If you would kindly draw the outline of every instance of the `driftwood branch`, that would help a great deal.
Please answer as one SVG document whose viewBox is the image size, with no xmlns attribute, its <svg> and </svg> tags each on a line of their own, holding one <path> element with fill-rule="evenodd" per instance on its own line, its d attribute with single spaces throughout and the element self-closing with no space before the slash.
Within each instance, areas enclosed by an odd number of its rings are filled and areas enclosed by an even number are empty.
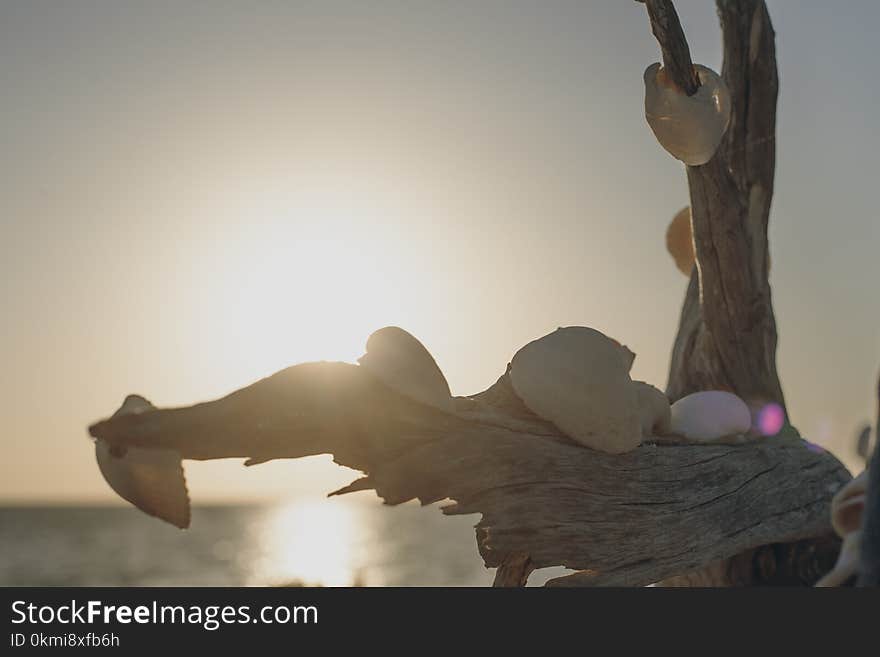
<svg viewBox="0 0 880 657">
<path fill-rule="evenodd" d="M 340 362 L 297 365 L 216 401 L 190 407 L 119 416 L 91 426 L 91 434 L 122 450 L 128 446 L 176 449 L 184 459 L 247 457 L 252 462 L 330 453 L 337 462 L 367 473 L 337 494 L 373 488 L 389 505 L 417 499 L 424 504 L 449 499 L 445 514 L 483 514 L 476 528 L 479 550 L 488 568 L 519 563 L 521 568 L 502 567 L 499 583 L 521 584 L 532 569 L 560 565 L 584 572 L 552 581 L 558 585 L 643 585 L 698 569 L 752 549 L 829 534 L 830 495 L 850 477 L 831 454 L 813 452 L 796 436 L 785 436 L 753 444 L 709 446 L 657 446 L 648 444 L 623 455 L 607 455 L 576 444 L 527 410 L 514 394 L 506 374 L 484 394 L 456 399 L 455 414 L 445 413 L 395 393 L 360 367 Z M 833 559 L 833 552 L 814 554 L 815 559 Z"/>
<path fill-rule="evenodd" d="M 689 96 L 694 94 L 701 85 L 694 69 L 690 54 L 689 47 L 674 6 L 671 0 L 644 0 L 650 21 L 653 33 L 661 48 L 664 68 L 668 77 Z"/>
<path fill-rule="evenodd" d="M 767 226 L 773 190 L 775 161 L 775 122 L 778 87 L 774 31 L 763 0 L 717 0 L 725 51 L 722 75 L 730 91 L 732 108 L 730 124 L 716 156 L 703 166 L 687 167 L 697 265 L 688 288 L 672 355 L 667 394 L 673 401 L 699 389 L 729 389 L 750 402 L 785 404 L 776 368 L 777 333 L 768 278 L 768 252 Z M 647 1 L 654 34 L 660 41 L 665 63 L 674 81 L 681 84 L 681 67 L 686 65 L 687 44 L 670 1 Z M 667 59 L 667 53 L 677 53 L 675 60 Z"/>
</svg>

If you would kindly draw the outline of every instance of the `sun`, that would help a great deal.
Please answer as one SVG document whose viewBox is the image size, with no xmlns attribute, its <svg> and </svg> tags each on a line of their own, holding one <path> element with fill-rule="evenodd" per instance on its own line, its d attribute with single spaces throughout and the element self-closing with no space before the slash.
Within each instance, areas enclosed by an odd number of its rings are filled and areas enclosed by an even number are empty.
<svg viewBox="0 0 880 657">
<path fill-rule="evenodd" d="M 406 260 L 406 248 L 394 226 L 401 221 L 400 209 L 370 185 L 355 185 L 350 178 L 334 181 L 320 180 L 266 197 L 251 196 L 234 228 L 219 237 L 228 259 L 212 290 L 213 339 L 217 341 L 229 375 L 239 381 L 260 377 L 295 363 L 319 360 L 353 361 L 363 353 L 366 336 L 379 327 L 405 319 L 408 299 L 418 292 L 413 287 L 419 276 Z"/>
</svg>

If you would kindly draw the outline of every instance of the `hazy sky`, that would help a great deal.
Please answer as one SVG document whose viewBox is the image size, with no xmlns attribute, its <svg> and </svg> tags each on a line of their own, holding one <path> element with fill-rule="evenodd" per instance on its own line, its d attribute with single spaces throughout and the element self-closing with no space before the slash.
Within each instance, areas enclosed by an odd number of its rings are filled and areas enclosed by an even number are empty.
<svg viewBox="0 0 880 657">
<path fill-rule="evenodd" d="M 0 337 L 5 373 L 0 382 L 3 453 L 0 499 L 114 500 L 95 465 L 86 425 L 113 412 L 128 392 L 142 393 L 158 405 L 184 405 L 221 395 L 290 364 L 317 359 L 354 360 L 373 329 L 393 323 L 409 329 L 431 349 L 456 394 L 474 393 L 494 382 L 518 347 L 560 325 L 593 325 L 637 351 L 634 375 L 663 387 L 686 282 L 664 250 L 664 231 L 673 214 L 688 202 L 683 167 L 658 146 L 644 120 L 642 72 L 660 57 L 642 6 L 634 2 L 573 0 L 166 2 L 0 0 Z M 874 414 L 873 390 L 880 361 L 878 165 L 876 24 L 880 23 L 880 2 L 771 1 L 781 79 L 776 190 L 770 225 L 773 293 L 779 332 L 779 369 L 793 420 L 807 438 L 830 447 L 852 467 L 855 428 Z M 323 461 L 274 463 L 247 471 L 237 462 L 186 465 L 195 502 L 283 494 L 307 488 L 330 490 L 351 475 Z M 706 0 L 677 1 L 695 61 L 720 69 L 720 36 L 713 4 Z"/>
</svg>

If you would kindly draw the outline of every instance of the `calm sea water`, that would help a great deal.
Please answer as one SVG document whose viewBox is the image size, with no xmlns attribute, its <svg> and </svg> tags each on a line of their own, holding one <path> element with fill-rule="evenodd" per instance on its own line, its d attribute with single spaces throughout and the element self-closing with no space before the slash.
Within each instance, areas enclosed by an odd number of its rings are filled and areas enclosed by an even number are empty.
<svg viewBox="0 0 880 657">
<path fill-rule="evenodd" d="M 479 516 L 444 517 L 437 508 L 412 505 L 390 508 L 374 500 L 306 498 L 275 505 L 195 507 L 190 528 L 184 532 L 127 507 L 0 507 L 0 586 L 192 586 L 222 586 L 294 584 L 335 586 L 490 585 L 494 572 L 485 569 L 477 552 L 473 528 Z"/>
</svg>

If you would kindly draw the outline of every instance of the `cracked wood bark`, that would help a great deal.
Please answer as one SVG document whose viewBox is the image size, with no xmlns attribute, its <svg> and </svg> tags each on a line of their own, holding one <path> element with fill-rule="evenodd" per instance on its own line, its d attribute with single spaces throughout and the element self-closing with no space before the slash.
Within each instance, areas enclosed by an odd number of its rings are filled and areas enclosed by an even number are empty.
<svg viewBox="0 0 880 657">
<path fill-rule="evenodd" d="M 483 394 L 456 399 L 456 412 L 450 415 L 399 395 L 358 366 L 342 363 L 311 363 L 291 367 L 221 399 L 185 408 L 156 410 L 104 420 L 90 427 L 91 434 L 120 449 L 130 446 L 172 448 L 185 459 L 248 458 L 257 461 L 330 453 L 336 462 L 367 473 L 337 494 L 373 488 L 389 505 L 417 499 L 426 504 L 450 498 L 445 514 L 483 514 L 476 528 L 478 547 L 487 567 L 498 567 L 529 555 L 522 571 L 560 565 L 584 572 L 550 581 L 551 585 L 643 585 L 696 570 L 749 550 L 828 534 L 831 494 L 850 478 L 843 466 L 829 453 L 815 453 L 793 434 L 745 445 L 646 445 L 623 455 L 607 455 L 576 444 L 527 410 L 513 393 L 507 374 Z M 511 569 L 504 569 L 497 575 L 511 584 L 525 583 Z M 833 559 L 834 553 L 820 550 L 817 558 Z"/>
</svg>

